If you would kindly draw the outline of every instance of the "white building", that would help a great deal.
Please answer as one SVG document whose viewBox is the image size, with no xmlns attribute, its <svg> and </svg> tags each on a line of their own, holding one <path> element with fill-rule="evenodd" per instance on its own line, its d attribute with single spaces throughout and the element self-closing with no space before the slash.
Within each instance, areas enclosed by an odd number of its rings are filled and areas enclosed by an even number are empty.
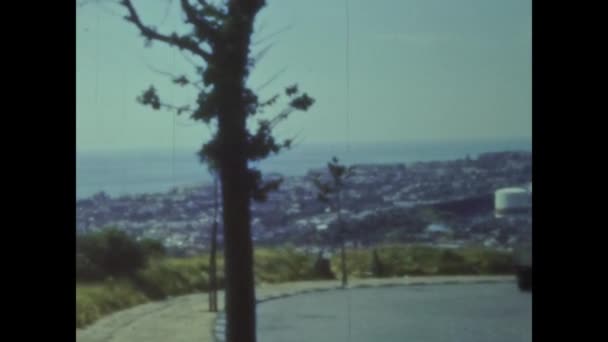
<svg viewBox="0 0 608 342">
<path fill-rule="evenodd" d="M 532 205 L 531 200 L 531 191 L 524 188 L 505 188 L 495 191 L 495 212 L 497 217 L 501 217 L 508 215 L 522 213 L 529 213 Z"/>
</svg>

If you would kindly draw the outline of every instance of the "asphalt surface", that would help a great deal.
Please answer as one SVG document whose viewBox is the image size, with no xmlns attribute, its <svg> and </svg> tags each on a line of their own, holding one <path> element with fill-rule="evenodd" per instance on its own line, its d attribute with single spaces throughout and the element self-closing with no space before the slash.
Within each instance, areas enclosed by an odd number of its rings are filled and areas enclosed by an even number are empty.
<svg viewBox="0 0 608 342">
<path fill-rule="evenodd" d="M 478 342 L 527 342 L 532 340 L 531 294 L 519 292 L 514 282 L 494 284 L 454 284 L 351 289 L 299 295 L 270 301 L 258 304 L 258 341 L 263 342 L 302 342 L 306 341 L 325 342 L 402 342 L 406 341 L 421 342 L 449 341 Z"/>
</svg>

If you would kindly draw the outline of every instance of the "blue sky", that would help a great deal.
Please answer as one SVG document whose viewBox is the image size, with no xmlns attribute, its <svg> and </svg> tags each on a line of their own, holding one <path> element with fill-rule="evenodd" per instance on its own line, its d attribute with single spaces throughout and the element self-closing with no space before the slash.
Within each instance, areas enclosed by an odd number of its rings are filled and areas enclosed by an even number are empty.
<svg viewBox="0 0 608 342">
<path fill-rule="evenodd" d="M 282 30 L 280 34 L 253 47 L 255 53 L 274 43 L 250 76 L 249 84 L 255 89 L 284 69 L 277 78 L 260 92 L 261 97 L 269 96 L 295 82 L 317 100 L 310 112 L 296 114 L 277 131 L 280 137 L 298 136 L 303 143 L 369 142 L 530 138 L 531 131 L 531 2 L 527 0 L 385 0 L 368 1 L 350 0 L 350 114 L 346 114 L 346 21 L 344 0 L 268 0 L 268 5 L 260 14 L 256 23 L 255 41 Z M 155 85 L 164 99 L 177 104 L 191 103 L 197 93 L 173 86 L 167 78 L 150 70 L 149 66 L 177 74 L 193 75 L 193 68 L 181 53 L 159 44 L 146 49 L 136 29 L 119 17 L 125 13 L 120 6 L 110 4 L 102 7 L 91 5 L 78 9 L 76 26 L 77 150 L 152 148 L 170 148 L 175 142 L 176 148 L 197 149 L 209 136 L 208 128 L 183 116 L 175 119 L 172 113 L 153 111 L 136 103 L 134 98 L 151 84 Z M 168 0 L 134 0 L 145 23 L 156 26 L 163 32 L 182 29 L 178 1 L 174 0 L 165 18 Z"/>
</svg>

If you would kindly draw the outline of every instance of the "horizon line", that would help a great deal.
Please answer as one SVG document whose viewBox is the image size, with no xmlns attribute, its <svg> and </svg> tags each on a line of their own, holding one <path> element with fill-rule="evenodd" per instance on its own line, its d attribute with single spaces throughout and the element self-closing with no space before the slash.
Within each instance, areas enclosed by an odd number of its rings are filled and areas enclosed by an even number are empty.
<svg viewBox="0 0 608 342">
<path fill-rule="evenodd" d="M 320 146 L 333 145 L 337 146 L 360 145 L 380 145 L 393 144 L 397 145 L 410 144 L 426 144 L 449 143 L 472 143 L 503 142 L 532 143 L 533 138 L 531 136 L 527 137 L 501 137 L 493 138 L 489 137 L 465 139 L 459 138 L 435 139 L 410 139 L 406 140 L 364 141 L 349 142 L 345 141 L 320 141 L 308 142 L 304 141 L 294 145 L 294 149 L 298 146 Z M 165 151 L 169 152 L 174 148 L 170 146 L 147 146 L 125 147 L 93 147 L 79 148 L 76 146 L 75 150 L 76 154 L 83 153 L 110 152 L 125 151 Z M 183 146 L 175 146 L 176 151 L 192 150 L 194 154 L 196 152 L 192 146 L 181 145 Z"/>
</svg>

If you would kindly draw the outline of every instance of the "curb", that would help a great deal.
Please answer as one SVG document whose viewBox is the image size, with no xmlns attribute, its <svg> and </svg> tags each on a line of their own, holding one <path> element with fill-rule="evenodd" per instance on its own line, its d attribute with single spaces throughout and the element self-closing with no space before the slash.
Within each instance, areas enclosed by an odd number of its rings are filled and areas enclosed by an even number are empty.
<svg viewBox="0 0 608 342">
<path fill-rule="evenodd" d="M 422 281 L 405 283 L 368 284 L 361 284 L 353 286 L 348 286 L 347 289 L 380 288 L 417 286 L 432 285 L 446 285 L 469 284 L 483 284 L 506 283 L 511 283 L 516 281 L 513 279 L 497 279 L 493 280 L 489 279 L 481 280 L 447 280 L 439 282 Z M 256 304 L 258 304 L 270 301 L 304 294 L 324 292 L 343 289 L 341 286 L 332 286 L 334 287 L 305 289 L 291 293 L 282 293 L 274 295 L 270 295 L 264 298 L 256 299 Z M 222 310 L 217 313 L 212 334 L 215 342 L 225 342 L 225 337 L 226 321 L 225 312 Z"/>
</svg>

